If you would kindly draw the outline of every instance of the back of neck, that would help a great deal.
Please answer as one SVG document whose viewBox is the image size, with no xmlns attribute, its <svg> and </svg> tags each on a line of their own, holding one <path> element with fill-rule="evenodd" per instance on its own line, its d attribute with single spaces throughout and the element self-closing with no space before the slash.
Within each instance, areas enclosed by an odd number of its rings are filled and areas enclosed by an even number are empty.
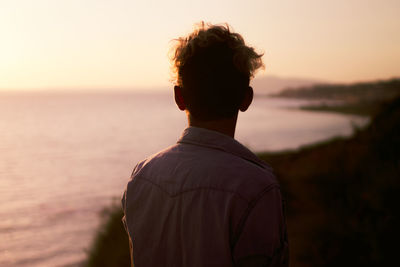
<svg viewBox="0 0 400 267">
<path fill-rule="evenodd" d="M 233 138 L 234 138 L 235 131 L 237 119 L 237 115 L 232 118 L 215 120 L 207 121 L 203 121 L 197 120 L 194 118 L 189 114 L 188 115 L 188 120 L 189 126 L 197 127 L 215 131 L 229 136 Z"/>
</svg>

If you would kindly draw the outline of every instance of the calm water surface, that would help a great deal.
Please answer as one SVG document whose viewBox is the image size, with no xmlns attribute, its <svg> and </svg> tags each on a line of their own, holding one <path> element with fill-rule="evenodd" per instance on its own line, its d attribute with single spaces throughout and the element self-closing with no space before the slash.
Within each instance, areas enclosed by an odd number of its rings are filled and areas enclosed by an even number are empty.
<svg viewBox="0 0 400 267">
<path fill-rule="evenodd" d="M 186 126 L 185 115 L 175 107 L 172 96 L 164 93 L 129 93 L 125 92 L 93 93 L 49 92 L 21 93 L 0 93 L 0 266 L 74 266 L 83 261 L 99 222 L 99 211 L 111 203 L 113 197 L 119 198 L 137 161 L 175 142 Z M 352 124 L 364 125 L 368 120 L 358 117 L 295 110 L 303 103 L 295 100 L 256 98 L 248 111 L 240 114 L 236 134 L 236 138 L 255 152 L 297 148 L 302 145 L 319 141 L 338 135 L 351 135 Z"/>
</svg>

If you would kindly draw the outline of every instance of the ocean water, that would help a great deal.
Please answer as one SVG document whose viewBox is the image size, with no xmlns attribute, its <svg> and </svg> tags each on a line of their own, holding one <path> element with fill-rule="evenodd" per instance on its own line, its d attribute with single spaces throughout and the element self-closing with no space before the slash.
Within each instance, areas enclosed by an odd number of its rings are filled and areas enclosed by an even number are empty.
<svg viewBox="0 0 400 267">
<path fill-rule="evenodd" d="M 169 93 L 145 92 L 0 92 L 0 266 L 74 266 L 83 262 L 99 223 L 99 212 L 116 198 L 120 197 L 136 162 L 176 142 L 186 125 L 185 114 L 177 109 Z M 248 111 L 239 115 L 236 138 L 255 152 L 294 149 L 303 145 L 341 135 L 351 135 L 354 125 L 364 126 L 369 120 L 359 117 L 296 110 L 305 101 L 257 97 Z"/>
</svg>

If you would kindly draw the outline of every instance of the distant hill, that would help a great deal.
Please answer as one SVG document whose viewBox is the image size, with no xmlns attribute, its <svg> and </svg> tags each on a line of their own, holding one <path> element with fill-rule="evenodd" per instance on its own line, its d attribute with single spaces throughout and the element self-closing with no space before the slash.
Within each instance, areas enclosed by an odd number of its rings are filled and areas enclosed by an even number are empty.
<svg viewBox="0 0 400 267">
<path fill-rule="evenodd" d="M 301 78 L 286 77 L 288 78 L 283 77 L 273 76 L 269 75 L 267 76 L 259 76 L 255 78 L 255 79 L 251 81 L 251 85 L 257 95 L 266 95 L 275 94 L 280 92 L 285 89 L 291 88 L 295 88 L 311 86 L 317 84 L 328 83 L 325 81 Z"/>
<path fill-rule="evenodd" d="M 294 89 L 287 89 L 275 94 L 269 96 L 275 97 L 294 98 L 314 100 L 322 100 L 324 104 L 306 106 L 301 109 L 320 111 L 337 112 L 362 115 L 374 115 L 382 104 L 391 100 L 400 95 L 400 78 L 393 78 L 395 79 L 348 84 L 320 84 Z"/>
<path fill-rule="evenodd" d="M 398 95 L 400 91 L 400 78 L 393 78 L 395 79 L 348 84 L 318 84 L 310 86 L 307 86 L 295 89 L 286 89 L 274 95 L 276 96 L 296 98 L 319 99 L 342 100 L 348 102 L 369 101 L 391 99 Z"/>
</svg>

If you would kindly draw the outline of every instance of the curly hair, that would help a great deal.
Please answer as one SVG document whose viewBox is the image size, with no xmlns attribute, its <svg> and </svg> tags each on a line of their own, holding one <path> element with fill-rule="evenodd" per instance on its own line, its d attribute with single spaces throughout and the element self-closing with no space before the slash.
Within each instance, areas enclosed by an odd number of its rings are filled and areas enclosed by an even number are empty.
<svg viewBox="0 0 400 267">
<path fill-rule="evenodd" d="M 253 48 L 246 45 L 244 39 L 240 34 L 232 32 L 228 24 L 222 25 L 214 25 L 201 22 L 189 36 L 176 39 L 177 44 L 174 48 L 174 53 L 172 58 L 176 84 L 181 87 L 187 108 L 191 115 L 201 120 L 208 120 L 232 117 L 237 113 L 240 104 L 249 85 L 250 80 L 254 75 L 255 71 L 263 65 L 261 58 L 263 54 L 257 54 Z"/>
</svg>

